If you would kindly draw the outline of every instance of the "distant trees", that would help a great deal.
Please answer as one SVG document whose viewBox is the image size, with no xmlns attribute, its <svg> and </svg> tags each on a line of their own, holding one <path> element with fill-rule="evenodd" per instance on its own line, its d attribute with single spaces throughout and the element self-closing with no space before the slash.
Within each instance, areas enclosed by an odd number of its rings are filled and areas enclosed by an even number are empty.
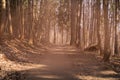
<svg viewBox="0 0 120 80">
<path fill-rule="evenodd" d="M 70 14 L 69 14 L 71 18 L 69 19 L 71 23 L 70 25 L 71 31 L 71 36 L 70 45 L 78 46 L 82 46 L 80 48 L 84 50 L 86 48 L 91 46 L 92 47 L 97 47 L 95 48 L 100 50 L 99 51 L 102 57 L 103 56 L 103 61 L 109 61 L 111 55 L 119 54 L 118 53 L 118 21 L 118 17 L 119 9 L 118 9 L 120 5 L 119 6 L 120 1 L 118 0 L 113 1 L 111 0 L 98 0 L 100 1 L 94 0 L 89 1 L 87 0 L 79 0 L 81 1 L 75 0 L 71 0 L 67 1 L 72 4 L 69 5 L 72 7 L 69 7 L 71 11 L 70 10 Z M 111 26 L 112 25 L 114 26 Z"/>
<path fill-rule="evenodd" d="M 38 45 L 42 43 L 45 44 L 51 44 L 64 45 L 68 44 L 76 47 L 82 50 L 86 50 L 86 48 L 94 48 L 98 49 L 100 54 L 103 58 L 104 61 L 109 61 L 111 55 L 119 55 L 119 32 L 120 18 L 119 20 L 120 14 L 120 0 L 1 0 L 0 3 L 0 37 L 7 35 L 21 40 L 25 40 L 30 44 Z"/>
<path fill-rule="evenodd" d="M 54 21 L 54 18 L 57 18 L 53 16 L 56 16 L 55 13 L 56 4 L 58 4 L 54 2 L 56 1 L 48 0 L 50 1 L 46 0 L 1 0 L 1 22 L 0 33 L 1 35 L 7 33 L 9 35 L 11 35 L 22 40 L 27 40 L 29 44 L 37 44 L 42 41 L 46 41 L 46 43 L 49 42 L 49 31 L 51 26 L 54 26 L 50 24 L 53 24 Z M 38 42 L 36 42 L 37 40 Z"/>
</svg>

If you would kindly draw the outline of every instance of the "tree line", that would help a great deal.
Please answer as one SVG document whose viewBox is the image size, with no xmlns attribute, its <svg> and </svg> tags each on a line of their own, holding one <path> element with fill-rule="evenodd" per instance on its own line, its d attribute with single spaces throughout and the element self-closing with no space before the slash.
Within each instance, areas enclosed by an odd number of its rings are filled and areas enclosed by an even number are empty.
<svg viewBox="0 0 120 80">
<path fill-rule="evenodd" d="M 109 61 L 111 55 L 119 55 L 119 37 L 120 17 L 120 0 L 1 0 L 0 3 L 0 35 L 1 39 L 5 38 L 5 36 L 10 39 L 15 39 L 15 38 L 28 41 L 28 44 L 32 44 L 36 45 L 43 44 L 70 45 L 75 46 L 80 49 L 84 50 L 89 47 L 95 47 L 99 50 L 99 54 L 102 56 L 104 61 Z"/>
</svg>

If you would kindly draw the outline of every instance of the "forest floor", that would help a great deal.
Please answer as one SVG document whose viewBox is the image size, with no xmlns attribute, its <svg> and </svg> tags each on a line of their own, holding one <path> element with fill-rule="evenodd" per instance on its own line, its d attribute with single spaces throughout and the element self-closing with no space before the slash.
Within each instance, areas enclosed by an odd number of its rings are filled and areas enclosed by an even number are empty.
<svg viewBox="0 0 120 80">
<path fill-rule="evenodd" d="M 100 60 L 100 59 L 96 52 L 81 52 L 77 49 L 75 47 L 65 46 L 60 46 L 62 47 L 56 46 L 51 48 L 49 47 L 47 51 L 36 49 L 35 49 L 36 51 L 31 50 L 31 52 L 28 51 L 30 50 L 26 48 L 25 50 L 21 51 L 20 44 L 18 48 L 15 43 L 14 46 L 12 42 L 10 43 L 6 43 L 6 45 L 2 45 L 1 47 L 7 47 L 2 50 L 6 55 L 10 59 L 14 61 L 5 60 L 7 59 L 1 59 L 0 57 L 0 67 L 6 68 L 10 68 L 7 71 L 13 70 L 22 72 L 23 74 L 24 72 L 25 80 L 120 80 L 120 75 L 114 72 L 104 65 L 103 64 Z M 9 47 L 5 46 L 8 45 L 9 45 Z M 10 52 L 12 52 L 12 56 L 11 54 Z M 11 43 L 12 45 L 12 46 L 10 45 Z M 14 50 L 14 51 L 12 50 L 13 48 Z M 25 47 L 25 46 L 21 46 L 24 47 Z M 31 49 L 33 49 L 32 47 Z M 9 50 L 9 54 L 8 52 Z"/>
</svg>

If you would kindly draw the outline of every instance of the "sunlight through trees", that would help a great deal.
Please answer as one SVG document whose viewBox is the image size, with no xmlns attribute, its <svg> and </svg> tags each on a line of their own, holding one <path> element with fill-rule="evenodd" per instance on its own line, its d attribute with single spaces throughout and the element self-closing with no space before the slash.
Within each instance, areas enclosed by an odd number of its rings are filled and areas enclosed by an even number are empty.
<svg viewBox="0 0 120 80">
<path fill-rule="evenodd" d="M 0 0 L 0 43 L 7 41 L 15 40 L 17 39 L 21 41 L 26 41 L 28 45 L 31 45 L 38 46 L 42 44 L 46 47 L 50 45 L 64 46 L 66 45 L 73 46 L 80 50 L 81 51 L 92 51 L 96 50 L 98 52 L 95 54 L 99 54 L 104 62 L 109 62 L 113 55 L 114 56 L 119 56 L 120 54 L 120 43 L 119 45 L 120 39 L 120 0 Z"/>
</svg>

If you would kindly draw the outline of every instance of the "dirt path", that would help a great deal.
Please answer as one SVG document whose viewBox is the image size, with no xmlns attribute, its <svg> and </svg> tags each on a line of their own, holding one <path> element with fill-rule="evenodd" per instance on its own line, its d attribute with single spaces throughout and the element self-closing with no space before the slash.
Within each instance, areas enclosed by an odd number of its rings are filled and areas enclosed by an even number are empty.
<svg viewBox="0 0 120 80">
<path fill-rule="evenodd" d="M 27 73 L 25 75 L 27 79 L 25 80 L 120 80 L 120 75 L 119 75 L 112 71 L 106 68 L 106 66 L 103 66 L 103 65 L 97 58 L 95 54 L 88 52 L 90 53 L 85 52 L 81 52 L 77 49 L 75 47 L 69 46 L 51 46 L 46 49 L 41 51 L 41 47 L 39 51 L 39 47 L 35 48 L 31 47 L 28 47 L 28 45 L 17 43 L 19 42 L 12 41 L 14 42 L 9 42 L 5 44 L 2 45 L 2 53 L 3 51 L 5 55 L 6 53 L 7 58 L 14 61 L 26 62 L 29 64 L 28 62 L 30 62 L 30 65 L 24 65 L 22 62 L 22 65 L 19 69 L 19 65 L 17 66 L 19 71 Z M 16 67 L 16 65 L 13 66 L 14 63 L 9 66 L 12 66 L 12 69 L 15 69 Z"/>
<path fill-rule="evenodd" d="M 43 65 L 43 67 L 31 69 L 32 70 L 27 70 L 26 77 L 27 75 L 27 80 L 120 80 L 120 76 L 115 73 L 114 72 L 110 70 L 105 70 L 107 69 L 103 66 L 102 65 L 96 58 L 94 54 L 78 52 L 74 51 L 67 51 L 69 52 L 63 51 L 51 51 L 47 53 L 39 56 L 33 57 L 34 59 L 31 58 L 31 62 L 37 64 Z"/>
</svg>

